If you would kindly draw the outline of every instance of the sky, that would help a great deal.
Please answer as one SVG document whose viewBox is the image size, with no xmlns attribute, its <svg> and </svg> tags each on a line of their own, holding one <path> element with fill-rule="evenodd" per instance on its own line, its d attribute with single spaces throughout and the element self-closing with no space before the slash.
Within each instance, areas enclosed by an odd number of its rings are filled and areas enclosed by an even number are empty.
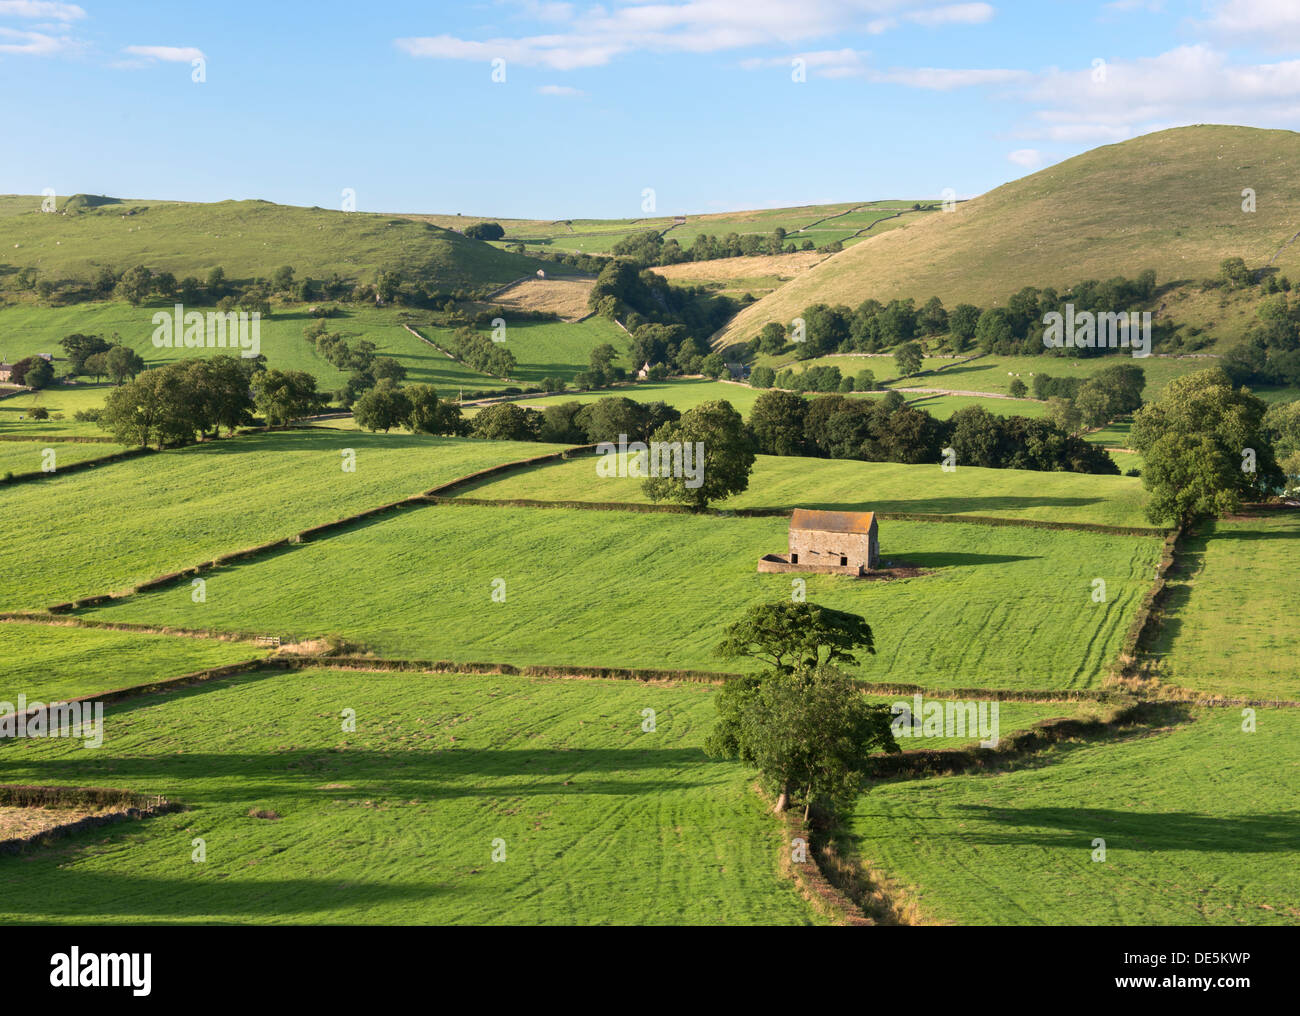
<svg viewBox="0 0 1300 1016">
<path fill-rule="evenodd" d="M 0 152 L 0 193 L 95 193 L 123 197 L 206 201 L 255 198 L 290 204 L 340 207 L 348 190 L 360 211 L 442 213 L 531 218 L 639 217 L 845 201 L 975 195 L 1088 149 L 1168 127 L 1204 122 L 1300 130 L 1300 0 L 1016 0 L 946 3 L 936 0 L 607 0 L 603 3 L 508 0 L 465 2 L 157 2 L 0 0 L 0 93 L 5 96 Z"/>
</svg>

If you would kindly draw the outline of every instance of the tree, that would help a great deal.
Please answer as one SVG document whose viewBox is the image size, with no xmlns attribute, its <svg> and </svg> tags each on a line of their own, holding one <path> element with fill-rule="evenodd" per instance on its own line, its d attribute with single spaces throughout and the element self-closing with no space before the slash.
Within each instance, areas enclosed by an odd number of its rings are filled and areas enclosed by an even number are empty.
<svg viewBox="0 0 1300 1016">
<path fill-rule="evenodd" d="M 749 380 L 750 387 L 761 389 L 768 389 L 772 388 L 775 382 L 775 372 L 771 367 L 763 366 L 758 366 L 752 369 Z"/>
<path fill-rule="evenodd" d="M 471 423 L 471 433 L 476 437 L 493 440 L 531 441 L 537 440 L 543 417 L 538 411 L 521 407 L 513 403 L 504 402 L 488 406 L 480 410 Z"/>
<path fill-rule="evenodd" d="M 764 454 L 792 456 L 800 454 L 804 449 L 804 438 L 808 404 L 806 399 L 795 393 L 778 390 L 766 391 L 757 398 L 752 409 L 749 424 L 756 440 L 758 451 Z"/>
<path fill-rule="evenodd" d="M 406 422 L 412 432 L 454 436 L 462 435 L 467 429 L 462 418 L 460 406 L 453 402 L 440 400 L 435 389 L 428 384 L 418 384 L 405 389 L 411 408 Z"/>
<path fill-rule="evenodd" d="M 359 398 L 353 406 L 354 419 L 361 428 L 373 432 L 381 430 L 387 434 L 392 427 L 404 425 L 411 417 L 413 406 L 405 391 L 389 380 L 378 384 Z"/>
<path fill-rule="evenodd" d="M 925 335 L 934 336 L 941 335 L 949 330 L 949 315 L 938 296 L 934 296 L 922 308 L 918 314 L 917 320 L 920 327 Z"/>
<path fill-rule="evenodd" d="M 777 354 L 785 347 L 787 340 L 786 331 L 783 325 L 777 322 L 768 322 L 761 330 L 758 337 L 758 348 L 760 352 L 768 354 Z"/>
<path fill-rule="evenodd" d="M 1056 396 L 1047 398 L 1047 414 L 1052 423 L 1067 433 L 1074 433 L 1080 428 L 1082 421 L 1082 414 L 1072 399 Z"/>
<path fill-rule="evenodd" d="M 324 395 L 317 392 L 315 376 L 302 371 L 270 369 L 259 374 L 254 380 L 254 402 L 257 409 L 265 418 L 269 426 L 283 425 L 320 411 L 326 401 Z"/>
<path fill-rule="evenodd" d="M 1014 378 L 1010 385 L 1010 393 L 1013 398 L 1018 399 L 1023 399 L 1027 397 L 1029 389 L 1023 380 L 1019 378 Z"/>
<path fill-rule="evenodd" d="M 1250 285 L 1252 278 L 1252 274 L 1241 257 L 1231 257 L 1223 260 L 1220 266 L 1220 281 L 1228 289 L 1244 288 Z"/>
<path fill-rule="evenodd" d="M 22 383 L 33 389 L 42 389 L 48 386 L 54 379 L 54 370 L 50 363 L 42 357 L 36 357 L 33 362 L 26 370 Z"/>
<path fill-rule="evenodd" d="M 920 370 L 923 362 L 923 350 L 919 343 L 914 341 L 904 343 L 895 350 L 894 357 L 899 372 L 904 377 L 912 375 Z"/>
<path fill-rule="evenodd" d="M 370 371 L 377 381 L 389 380 L 395 382 L 404 381 L 407 375 L 406 367 L 392 357 L 382 356 L 374 359 L 371 364 Z"/>
<path fill-rule="evenodd" d="M 294 277 L 295 273 L 293 267 L 288 265 L 284 265 L 275 271 L 272 277 L 272 284 L 275 291 L 282 293 L 287 293 L 291 291 L 294 285 Z"/>
<path fill-rule="evenodd" d="M 466 228 L 463 235 L 471 239 L 475 239 L 484 241 L 499 240 L 505 236 L 505 229 L 497 222 L 479 222 L 471 225 Z"/>
<path fill-rule="evenodd" d="M 116 295 L 126 300 L 134 306 L 138 306 L 150 293 L 153 288 L 153 277 L 151 271 L 142 264 L 126 271 L 118 282 L 115 291 Z"/>
<path fill-rule="evenodd" d="M 876 387 L 876 379 L 873 371 L 869 369 L 862 369 L 856 374 L 854 380 L 854 390 L 859 392 L 870 391 L 874 391 Z"/>
<path fill-rule="evenodd" d="M 677 421 L 664 424 L 653 435 L 653 441 L 668 443 L 681 442 L 683 462 L 690 444 L 694 455 L 702 453 L 703 463 L 696 462 L 696 475 L 668 476 L 651 477 L 643 481 L 643 488 L 652 501 L 674 501 L 702 511 L 712 501 L 723 499 L 746 489 L 755 459 L 752 440 L 739 413 L 724 399 L 704 403 L 688 411 Z"/>
<path fill-rule="evenodd" d="M 851 802 L 861 789 L 875 751 L 900 752 L 893 735 L 889 705 L 868 702 L 858 685 L 832 665 L 790 674 L 780 673 L 729 680 L 717 695 L 718 722 L 705 740 L 705 752 L 715 758 L 736 759 L 757 769 L 776 798 L 773 810 L 783 814 L 794 797 L 803 801 L 805 822 L 814 804 L 822 801 L 833 809 Z"/>
<path fill-rule="evenodd" d="M 742 618 L 725 629 L 724 640 L 715 648 L 715 654 L 725 660 L 752 658 L 762 661 L 780 673 L 792 673 L 798 669 L 812 669 L 822 664 L 858 665 L 856 652 L 875 653 L 872 629 L 861 616 L 820 606 L 814 603 L 782 600 L 750 607 Z"/>
<path fill-rule="evenodd" d="M 253 422 L 252 415 L 253 401 L 249 393 L 251 369 L 243 358 L 222 354 L 208 358 L 201 358 L 180 362 L 181 376 L 188 388 L 198 430 L 203 433 L 210 429 L 216 434 L 223 427 L 229 432 Z"/>
<path fill-rule="evenodd" d="M 956 305 L 949 314 L 949 328 L 953 341 L 954 350 L 960 352 L 975 338 L 976 330 L 981 314 L 979 307 L 964 303 Z"/>
<path fill-rule="evenodd" d="M 1136 412 L 1131 434 L 1132 445 L 1144 455 L 1143 483 L 1151 493 L 1145 514 L 1156 524 L 1189 523 L 1204 516 L 1218 516 L 1237 511 L 1244 500 L 1263 498 L 1284 486 L 1285 479 L 1275 457 L 1269 429 L 1265 424 L 1266 404 L 1245 389 L 1235 388 L 1224 370 L 1216 368 L 1185 375 L 1170 382 L 1159 399 Z"/>
<path fill-rule="evenodd" d="M 108 376 L 117 384 L 121 385 L 129 378 L 133 378 L 140 374 L 146 367 L 142 357 L 134 350 L 119 344 L 114 344 L 104 354 L 105 358 L 104 363 Z"/>
<path fill-rule="evenodd" d="M 729 373 L 725 359 L 719 353 L 713 352 L 704 357 L 701 363 L 701 373 L 711 380 L 716 380 L 724 375 Z"/>
</svg>

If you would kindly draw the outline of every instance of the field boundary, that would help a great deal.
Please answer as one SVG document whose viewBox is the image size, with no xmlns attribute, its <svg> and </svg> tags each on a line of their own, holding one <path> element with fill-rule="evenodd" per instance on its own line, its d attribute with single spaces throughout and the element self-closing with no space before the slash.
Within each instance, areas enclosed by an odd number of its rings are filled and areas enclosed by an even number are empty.
<svg viewBox="0 0 1300 1016">
<path fill-rule="evenodd" d="M 0 841 L 0 854 L 19 854 L 46 844 L 49 840 L 69 836 L 84 830 L 132 819 L 137 820 L 160 814 L 183 810 L 183 806 L 160 795 L 145 795 L 119 789 L 0 784 L 0 807 L 63 807 L 121 805 L 116 810 L 92 815 L 57 825 L 25 837 L 16 837 Z"/>
<path fill-rule="evenodd" d="M 155 590 L 187 578 L 192 578 L 224 566 L 249 560 L 316 540 L 383 514 L 440 503 L 438 493 L 462 483 L 493 475 L 497 472 L 579 454 L 594 449 L 595 445 L 575 447 L 497 465 L 401 499 L 365 509 L 340 519 L 310 527 L 276 540 L 229 552 L 177 571 L 159 575 L 135 584 L 127 590 L 93 595 L 47 606 L 44 612 L 52 614 L 64 614 L 76 610 L 99 606 L 143 592 Z"/>
<path fill-rule="evenodd" d="M 138 447 L 120 452 L 80 461 L 48 472 L 41 470 L 12 474 L 8 478 L 0 477 L 0 484 L 6 485 L 52 478 L 86 470 L 128 459 L 156 453 L 154 448 Z"/>
<path fill-rule="evenodd" d="M 120 444 L 115 438 L 107 436 L 75 435 L 63 435 L 32 432 L 17 434 L 0 434 L 0 442 L 34 442 L 57 443 L 108 444 Z"/>
</svg>

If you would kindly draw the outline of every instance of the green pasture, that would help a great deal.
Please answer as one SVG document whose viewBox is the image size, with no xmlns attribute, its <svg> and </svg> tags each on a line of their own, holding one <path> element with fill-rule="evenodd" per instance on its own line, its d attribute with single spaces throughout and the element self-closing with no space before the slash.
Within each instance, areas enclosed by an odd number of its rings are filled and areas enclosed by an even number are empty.
<svg viewBox="0 0 1300 1016">
<path fill-rule="evenodd" d="M 1244 732 L 1238 709 L 1196 711 L 1173 729 L 1144 728 L 1122 739 L 1061 745 L 1009 771 L 885 782 L 861 797 L 851 816 L 852 841 L 859 855 L 883 872 L 928 921 L 963 924 L 1106 925 L 1294 925 L 1300 917 L 1300 886 L 1294 874 L 1300 862 L 1300 711 L 1259 710 L 1254 734 Z M 1105 860 L 1097 860 L 1098 841 L 1104 840 Z"/>
<path fill-rule="evenodd" d="M 93 470 L 0 488 L 0 541 L 24 548 L 19 563 L 0 572 L 0 609 L 32 609 L 84 596 L 118 591 L 155 576 L 188 567 L 225 553 L 292 535 L 299 530 L 408 496 L 499 462 L 544 454 L 557 446 L 414 436 L 353 433 L 314 429 L 233 438 L 135 458 Z M 355 451 L 355 471 L 343 472 L 346 449 Z"/>
<path fill-rule="evenodd" d="M 17 474 L 46 471 L 53 475 L 61 468 L 87 460 L 111 455 L 124 450 L 124 446 L 108 443 L 70 442 L 33 440 L 29 441 L 0 441 L 0 480 L 10 473 Z"/>
<path fill-rule="evenodd" d="M 751 789 L 754 774 L 738 764 L 711 762 L 700 748 L 714 717 L 711 687 L 612 682 L 327 671 L 242 675 L 107 708 L 104 746 L 91 752 L 68 740 L 23 741 L 0 746 L 6 778 L 19 783 L 124 787 L 181 801 L 188 810 L 88 831 L 27 856 L 0 856 L 0 886 L 11 905 L 0 905 L 0 922 L 12 923 L 615 924 L 808 924 L 820 921 L 777 867 L 783 831 Z M 356 732 L 342 731 L 341 712 L 355 709 Z M 646 709 L 654 709 L 655 731 L 642 732 Z M 205 861 L 194 862 L 195 840 L 203 840 Z"/>
<path fill-rule="evenodd" d="M 6 662 L 0 681 L 0 701 L 16 703 L 18 694 L 26 695 L 28 703 L 57 701 L 151 682 L 208 668 L 261 657 L 267 651 L 254 645 L 204 639 L 54 625 L 0 622 L 0 654 Z"/>
<path fill-rule="evenodd" d="M 1089 474 L 990 469 L 958 465 L 953 472 L 944 472 L 939 463 L 918 465 L 759 455 L 750 478 L 748 490 L 713 506 L 724 509 L 809 507 L 834 510 L 963 515 L 1040 521 L 1150 527 L 1143 513 L 1145 496 L 1140 479 Z M 457 491 L 457 495 L 495 499 L 567 500 L 648 503 L 640 479 L 595 476 L 595 458 L 583 457 L 487 479 Z"/>
<path fill-rule="evenodd" d="M 802 580 L 809 600 L 864 616 L 873 627 L 878 650 L 854 671 L 864 679 L 947 687 L 1058 689 L 1097 687 L 1116 656 L 1138 600 L 1151 583 L 1161 544 L 1152 538 L 945 523 L 884 521 L 880 526 L 881 560 L 926 569 L 920 577 L 889 581 L 818 575 L 757 574 L 758 558 L 786 550 L 786 518 L 745 518 L 454 505 L 412 509 L 339 535 L 206 574 L 206 602 L 194 603 L 188 582 L 126 598 L 86 613 L 96 619 L 236 631 L 265 630 L 269 624 L 297 637 L 339 636 L 388 657 L 532 664 L 735 670 L 711 654 L 725 627 L 756 602 L 788 599 Z M 1105 580 L 1105 603 L 1092 602 L 1095 578 Z"/>
</svg>

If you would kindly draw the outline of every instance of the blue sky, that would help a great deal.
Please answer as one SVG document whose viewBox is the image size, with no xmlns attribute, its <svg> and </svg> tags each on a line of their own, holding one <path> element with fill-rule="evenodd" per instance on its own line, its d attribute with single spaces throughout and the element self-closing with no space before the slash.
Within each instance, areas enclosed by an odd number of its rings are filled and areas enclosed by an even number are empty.
<svg viewBox="0 0 1300 1016">
<path fill-rule="evenodd" d="M 641 216 L 643 190 L 653 188 L 658 214 L 883 198 L 938 197 L 947 187 L 966 198 L 1081 151 L 1168 126 L 1212 121 L 1300 129 L 1300 0 L 1258 0 L 950 3 L 898 0 L 607 0 L 603 3 L 497 0 L 464 3 L 356 2 L 186 4 L 154 2 L 0 0 L 0 87 L 6 97 L 4 137 L 0 139 L 0 193 L 105 193 L 118 196 L 198 200 L 251 198 L 338 208 L 344 187 L 354 190 L 359 211 L 443 212 L 543 218 Z M 504 81 L 493 81 L 493 59 L 504 60 Z"/>
</svg>

